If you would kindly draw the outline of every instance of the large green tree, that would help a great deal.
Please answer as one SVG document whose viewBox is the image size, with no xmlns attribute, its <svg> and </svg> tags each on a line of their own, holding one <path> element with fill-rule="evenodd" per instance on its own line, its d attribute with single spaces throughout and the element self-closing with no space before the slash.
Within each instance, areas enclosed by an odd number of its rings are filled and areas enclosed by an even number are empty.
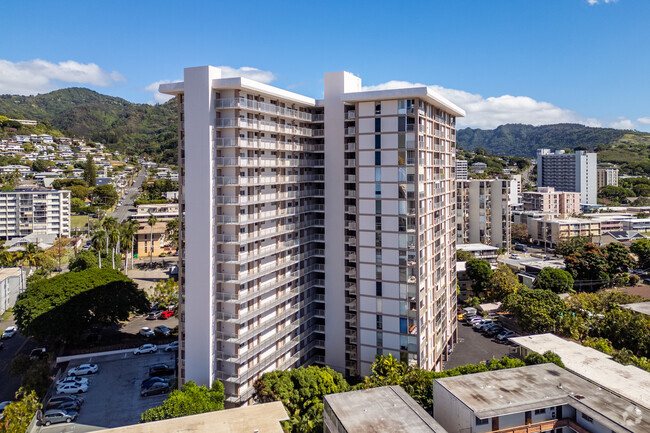
<svg viewBox="0 0 650 433">
<path fill-rule="evenodd" d="M 650 239 L 640 239 L 633 242 L 630 247 L 630 251 L 636 255 L 638 260 L 639 267 L 645 270 L 650 270 Z"/>
<path fill-rule="evenodd" d="M 610 279 L 609 266 L 605 253 L 596 245 L 590 243 L 585 245 L 583 249 L 565 257 L 566 270 L 571 274 L 574 279 L 580 281 L 579 286 L 580 289 L 598 288 L 609 283 Z"/>
<path fill-rule="evenodd" d="M 492 276 L 493 272 L 488 262 L 480 259 L 472 258 L 466 262 L 466 274 L 472 281 L 472 290 L 476 293 L 485 293 L 490 289 Z"/>
<path fill-rule="evenodd" d="M 615 242 L 611 242 L 603 248 L 606 258 L 608 266 L 608 271 L 611 276 L 627 272 L 637 264 L 630 254 L 630 250 L 622 244 Z"/>
<path fill-rule="evenodd" d="M 577 236 L 569 238 L 558 243 L 555 248 L 555 252 L 565 257 L 572 254 L 581 253 L 584 248 L 589 242 L 589 238 L 582 236 Z"/>
<path fill-rule="evenodd" d="M 341 374 L 327 367 L 308 366 L 286 371 L 276 371 L 265 374 L 255 382 L 256 399 L 260 402 L 282 401 L 290 417 L 289 421 L 285 423 L 285 429 L 295 433 L 309 433 L 322 431 L 323 396 L 329 394 L 348 391 L 350 386 Z"/>
<path fill-rule="evenodd" d="M 516 316 L 521 327 L 526 331 L 533 333 L 540 333 L 553 331 L 558 328 L 564 314 L 566 314 L 567 308 L 564 302 L 557 294 L 549 290 L 545 290 L 521 288 L 517 293 L 507 296 L 503 302 L 503 308 Z"/>
<path fill-rule="evenodd" d="M 141 422 L 148 422 L 216 411 L 224 409 L 224 405 L 225 397 L 223 384 L 219 381 L 215 381 L 209 389 L 204 386 L 197 386 L 194 382 L 190 381 L 185 384 L 181 389 L 172 391 L 168 397 L 161 405 L 147 410 L 141 416 Z"/>
<path fill-rule="evenodd" d="M 93 203 L 97 205 L 103 206 L 109 208 L 115 205 L 118 201 L 119 197 L 117 192 L 112 184 L 104 184 L 94 188 L 92 193 L 93 199 Z"/>
<path fill-rule="evenodd" d="M 544 290 L 549 290 L 555 293 L 565 293 L 573 290 L 574 279 L 570 273 L 564 270 L 548 267 L 542 269 L 535 279 L 534 288 Z"/>
<path fill-rule="evenodd" d="M 78 253 L 76 257 L 71 260 L 67 268 L 72 272 L 77 272 L 92 268 L 98 268 L 98 258 L 97 254 L 90 250 L 83 250 Z"/>
<path fill-rule="evenodd" d="M 494 300 L 501 301 L 507 296 L 517 292 L 522 285 L 519 281 L 517 277 L 507 265 L 498 265 L 496 270 L 492 273 L 491 281 L 490 298 Z"/>
<path fill-rule="evenodd" d="M 86 157 L 86 162 L 84 167 L 83 178 L 86 183 L 91 187 L 95 186 L 97 182 L 97 176 L 96 167 L 94 163 L 93 158 L 89 153 Z"/>
<path fill-rule="evenodd" d="M 114 270 L 92 268 L 83 271 L 64 273 L 51 278 L 41 280 L 33 284 L 19 297 L 14 308 L 14 314 L 17 324 L 23 333 L 48 342 L 77 340 L 84 332 L 95 326 L 104 326 L 113 325 L 122 320 L 127 320 L 132 313 L 145 313 L 150 307 L 145 292 L 137 288 L 137 284 L 119 272 Z"/>
</svg>

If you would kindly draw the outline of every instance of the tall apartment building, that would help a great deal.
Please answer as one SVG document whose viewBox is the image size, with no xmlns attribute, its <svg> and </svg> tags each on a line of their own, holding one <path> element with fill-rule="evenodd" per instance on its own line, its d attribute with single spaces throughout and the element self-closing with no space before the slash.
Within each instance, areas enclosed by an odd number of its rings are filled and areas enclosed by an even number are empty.
<svg viewBox="0 0 650 433">
<path fill-rule="evenodd" d="M 27 190 L 4 191 L 0 192 L 0 239 L 7 239 L 26 236 L 33 233 L 70 237 L 70 191 L 66 190 L 26 189 Z"/>
<path fill-rule="evenodd" d="M 456 162 L 456 179 L 459 180 L 467 180 L 468 178 L 468 162 L 467 160 L 463 160 L 457 159 Z"/>
<path fill-rule="evenodd" d="M 581 196 L 581 205 L 592 205 L 597 203 L 597 154 L 584 151 L 577 151 L 574 153 L 568 154 L 561 150 L 556 150 L 552 152 L 548 149 L 537 149 L 537 165 L 538 187 L 554 187 L 557 191 L 579 192 Z"/>
<path fill-rule="evenodd" d="M 569 215 L 581 213 L 580 200 L 580 193 L 574 192 L 557 191 L 552 187 L 539 187 L 537 191 L 529 191 L 523 192 L 523 211 L 536 211 Z"/>
<path fill-rule="evenodd" d="M 325 73 L 324 100 L 317 100 L 244 78 L 222 78 L 222 70 L 212 67 L 185 68 L 184 82 L 161 85 L 160 92 L 177 96 L 179 111 L 180 252 L 179 256 L 180 316 L 180 380 L 209 384 L 216 379 L 223 380 L 229 405 L 249 402 L 255 380 L 265 372 L 321 362 L 347 375 L 367 374 L 377 353 L 391 353 L 401 360 L 439 370 L 448 348 L 456 340 L 455 253 L 455 118 L 465 112 L 425 87 L 364 92 L 359 78 L 347 72 Z"/>
<path fill-rule="evenodd" d="M 597 190 L 605 186 L 618 186 L 618 181 L 619 169 L 616 167 L 597 167 Z"/>
<path fill-rule="evenodd" d="M 457 181 L 456 210 L 456 228 L 457 242 L 460 244 L 479 243 L 505 249 L 510 249 L 510 228 L 511 222 L 509 205 L 511 180 L 483 179 L 462 180 Z"/>
</svg>

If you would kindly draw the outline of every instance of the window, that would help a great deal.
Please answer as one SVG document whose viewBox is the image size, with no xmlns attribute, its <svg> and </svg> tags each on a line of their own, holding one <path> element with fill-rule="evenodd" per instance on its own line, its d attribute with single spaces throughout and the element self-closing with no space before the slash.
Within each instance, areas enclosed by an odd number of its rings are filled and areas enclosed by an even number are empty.
<svg viewBox="0 0 650 433">
<path fill-rule="evenodd" d="M 381 222 L 381 218 L 380 216 L 376 216 L 375 219 L 376 230 L 381 230 L 382 225 Z"/>
<path fill-rule="evenodd" d="M 382 315 L 376 315 L 376 329 L 380 329 L 379 330 L 383 329 L 383 319 Z M 378 345 L 380 345 L 379 343 Z"/>
<path fill-rule="evenodd" d="M 381 165 L 381 152 L 377 151 L 375 153 L 375 165 Z"/>
<path fill-rule="evenodd" d="M 375 197 L 377 198 L 381 198 L 381 184 L 375 184 Z"/>
<path fill-rule="evenodd" d="M 593 418 L 583 413 L 582 412 L 581 416 L 583 419 L 591 423 L 593 423 Z"/>
<path fill-rule="evenodd" d="M 400 333 L 406 334 L 408 333 L 408 329 L 407 320 L 406 318 L 400 318 Z"/>
<path fill-rule="evenodd" d="M 382 282 L 378 281 L 376 283 L 376 296 L 381 297 L 382 295 Z"/>
<path fill-rule="evenodd" d="M 477 417 L 475 417 L 475 422 L 477 426 L 482 425 L 484 425 L 488 424 L 490 419 L 489 418 L 483 419 L 481 419 Z"/>
<path fill-rule="evenodd" d="M 375 114 L 381 114 L 381 103 L 376 103 L 375 106 Z"/>
<path fill-rule="evenodd" d="M 375 149 L 380 149 L 381 147 L 381 135 L 377 134 L 376 136 L 375 134 Z M 375 119 L 378 120 L 380 119 Z"/>
<path fill-rule="evenodd" d="M 380 249 L 376 249 L 376 263 L 381 264 L 382 262 L 382 250 Z"/>
<path fill-rule="evenodd" d="M 376 214 L 381 214 L 381 200 L 377 200 L 375 201 L 376 205 Z"/>
<path fill-rule="evenodd" d="M 534 411 L 535 415 L 537 415 L 544 414 L 546 411 L 546 409 L 538 409 Z"/>
<path fill-rule="evenodd" d="M 375 170 L 375 182 L 380 182 L 381 180 L 381 168 L 376 167 Z"/>
<path fill-rule="evenodd" d="M 375 118 L 375 132 L 380 132 L 381 130 L 381 118 Z"/>
</svg>

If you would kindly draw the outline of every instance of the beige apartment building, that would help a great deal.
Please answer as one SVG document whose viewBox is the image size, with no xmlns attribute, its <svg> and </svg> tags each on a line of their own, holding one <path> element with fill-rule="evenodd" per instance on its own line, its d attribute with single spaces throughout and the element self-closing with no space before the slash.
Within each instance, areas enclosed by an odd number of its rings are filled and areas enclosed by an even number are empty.
<svg viewBox="0 0 650 433">
<path fill-rule="evenodd" d="M 575 192 L 557 191 L 552 187 L 539 187 L 537 191 L 527 191 L 522 193 L 523 199 L 523 211 L 534 211 L 554 213 L 565 215 L 575 215 L 580 214 L 581 210 L 580 203 L 580 192 Z"/>
<path fill-rule="evenodd" d="M 598 190 L 605 186 L 618 186 L 618 181 L 619 169 L 616 167 L 597 167 L 597 186 Z"/>
<path fill-rule="evenodd" d="M 456 234 L 458 244 L 479 244 L 490 245 L 502 249 L 509 249 L 511 236 L 510 230 L 511 224 L 510 209 L 511 181 L 494 179 L 457 180 L 456 203 Z"/>
<path fill-rule="evenodd" d="M 177 96 L 179 128 L 179 259 L 180 323 L 179 379 L 209 386 L 215 378 L 223 381 L 229 406 L 251 402 L 254 382 L 265 372 L 312 364 L 325 364 L 349 376 L 368 374 L 377 354 L 387 354 L 423 368 L 441 370 L 450 346 L 456 342 L 455 179 L 456 118 L 465 112 L 426 87 L 363 91 L 361 79 L 348 72 L 325 73 L 323 100 L 317 100 L 241 77 L 224 78 L 219 67 L 185 68 L 184 82 L 160 85 L 161 92 Z"/>
<path fill-rule="evenodd" d="M 533 242 L 552 248 L 560 242 L 569 238 L 579 236 L 584 236 L 590 238 L 601 236 L 601 225 L 600 221 L 582 218 L 553 219 L 537 218 L 529 220 L 528 227 L 528 232 Z"/>
</svg>

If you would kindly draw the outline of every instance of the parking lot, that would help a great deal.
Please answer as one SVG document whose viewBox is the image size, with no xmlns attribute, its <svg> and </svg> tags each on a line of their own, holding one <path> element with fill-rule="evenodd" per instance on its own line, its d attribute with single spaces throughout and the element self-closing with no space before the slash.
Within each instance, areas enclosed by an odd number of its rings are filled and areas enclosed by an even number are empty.
<svg viewBox="0 0 650 433">
<path fill-rule="evenodd" d="M 81 433 L 122 426 L 138 423 L 142 413 L 148 409 L 159 405 L 167 398 L 168 394 L 145 397 L 140 396 L 141 382 L 148 377 L 148 367 L 156 363 L 164 363 L 172 367 L 175 362 L 175 352 L 164 352 L 160 345 L 157 353 L 135 356 L 132 352 L 101 356 L 90 356 L 86 358 L 76 359 L 60 366 L 66 370 L 84 363 L 93 363 L 99 366 L 99 373 L 85 376 L 89 380 L 87 393 L 79 394 L 84 400 L 78 418 L 75 422 L 54 424 L 48 427 L 40 426 L 33 431 L 42 432 L 70 432 Z"/>
<path fill-rule="evenodd" d="M 449 369 L 468 364 L 477 364 L 495 358 L 499 359 L 505 356 L 515 357 L 516 353 L 516 348 L 512 345 L 508 343 L 499 343 L 479 332 L 472 329 L 472 327 L 464 322 L 458 322 L 458 341 L 444 368 Z"/>
</svg>

